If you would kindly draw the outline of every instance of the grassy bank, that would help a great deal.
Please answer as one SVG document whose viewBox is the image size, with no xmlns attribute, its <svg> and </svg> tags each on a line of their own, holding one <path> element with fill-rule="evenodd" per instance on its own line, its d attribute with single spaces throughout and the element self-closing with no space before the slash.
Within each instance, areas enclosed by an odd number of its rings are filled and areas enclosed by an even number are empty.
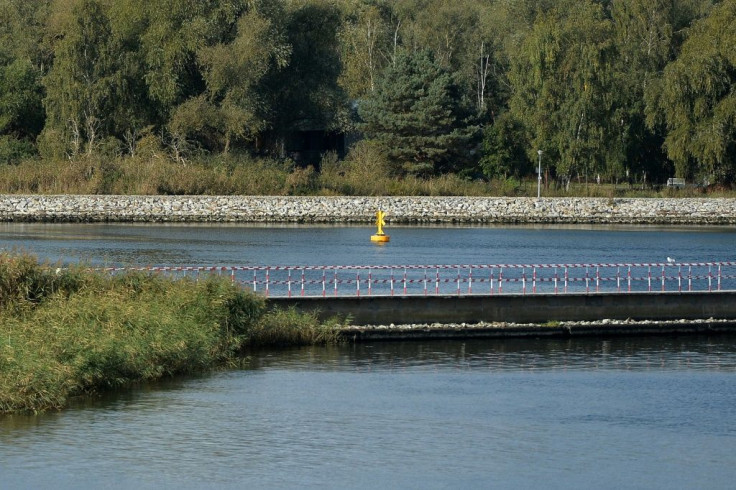
<svg viewBox="0 0 736 490">
<path fill-rule="evenodd" d="M 280 344 L 294 345 L 337 341 L 336 328 L 319 323 L 315 317 L 298 314 L 292 311 L 268 311 L 263 299 L 234 287 L 228 281 L 214 277 L 196 282 L 187 279 L 175 280 L 139 273 L 133 273 L 112 277 L 80 267 L 60 270 L 53 266 L 40 264 L 31 256 L 0 253 L 0 413 L 33 412 L 64 408 L 72 397 L 92 394 L 134 382 L 205 370 L 235 362 L 246 348 Z"/>
<path fill-rule="evenodd" d="M 324 155 L 317 172 L 313 166 L 300 166 L 289 160 L 284 161 L 233 154 L 196 157 L 185 163 L 174 161 L 163 153 L 151 152 L 130 157 L 87 155 L 58 161 L 38 159 L 5 166 L 0 174 L 0 194 L 111 194 L 134 195 L 335 195 L 456 196 L 537 196 L 537 179 L 496 179 L 490 181 L 451 174 L 423 178 L 398 173 L 376 150 L 367 145 L 357 145 L 344 161 L 338 161 L 334 154 Z M 575 179 L 568 189 L 546 181 L 542 193 L 548 197 L 702 197 L 706 195 L 717 197 L 735 197 L 736 193 L 727 189 L 714 190 L 690 187 L 683 189 L 654 188 L 637 183 L 593 183 Z"/>
</svg>

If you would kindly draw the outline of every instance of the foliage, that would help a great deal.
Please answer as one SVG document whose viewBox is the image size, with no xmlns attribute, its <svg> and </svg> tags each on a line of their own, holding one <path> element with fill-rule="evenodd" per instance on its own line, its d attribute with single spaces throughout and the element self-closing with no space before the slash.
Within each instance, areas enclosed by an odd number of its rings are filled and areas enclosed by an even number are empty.
<svg viewBox="0 0 736 490">
<path fill-rule="evenodd" d="M 19 139 L 13 137 L 9 135 L 0 135 L 0 164 L 16 164 L 28 159 L 34 155 L 36 151 L 35 146 L 27 140 Z"/>
<path fill-rule="evenodd" d="M 450 73 L 441 67 L 428 50 L 416 52 L 399 54 L 394 65 L 388 66 L 378 83 L 375 92 L 361 103 L 359 110 L 364 122 L 361 126 L 368 136 L 376 141 L 392 161 L 402 170 L 417 175 L 429 175 L 457 169 L 457 157 L 471 140 L 473 127 L 463 126 L 462 109 L 457 88 Z"/>
<path fill-rule="evenodd" d="M 288 64 L 290 48 L 286 43 L 283 35 L 274 28 L 272 21 L 254 10 L 243 13 L 236 23 L 237 34 L 230 43 L 220 43 L 199 49 L 197 55 L 206 87 L 204 93 L 190 98 L 176 108 L 169 126 L 172 132 L 204 143 L 207 148 L 218 148 L 227 154 L 233 141 L 251 141 L 268 126 L 264 97 L 258 93 L 258 85 L 272 67 L 283 68 Z"/>
<path fill-rule="evenodd" d="M 556 173 L 569 181 L 571 177 L 580 174 L 591 175 L 602 170 L 606 143 L 609 139 L 609 126 L 611 103 L 610 61 L 613 55 L 609 22 L 605 19 L 601 6 L 591 1 L 583 1 L 553 9 L 536 19 L 532 32 L 523 43 L 518 57 L 513 62 L 509 78 L 516 89 L 510 101 L 511 111 L 517 120 L 525 121 L 530 133 L 529 155 L 532 160 L 540 148 L 554 164 Z"/>
<path fill-rule="evenodd" d="M 320 321 L 315 313 L 302 313 L 293 308 L 285 310 L 271 310 L 257 321 L 250 323 L 247 333 L 249 339 L 248 343 L 249 347 L 308 345 L 339 342 L 339 324 L 335 321 L 324 323 Z"/>
<path fill-rule="evenodd" d="M 391 60 L 392 32 L 390 14 L 390 9 L 381 4 L 357 2 L 349 6 L 339 36 L 341 53 L 342 67 L 338 82 L 351 99 L 360 99 L 374 91 L 380 73 Z"/>
<path fill-rule="evenodd" d="M 733 0 L 305 0 L 40 0 L 31 2 L 0 0 L 0 164 L 67 159 L 73 167 L 95 165 L 94 160 L 143 157 L 152 161 L 190 165 L 235 153 L 286 159 L 302 132 L 349 133 L 354 142 L 361 128 L 387 152 L 395 174 L 421 176 L 455 173 L 464 176 L 515 174 L 528 178 L 539 148 L 550 171 L 567 184 L 599 175 L 609 182 L 647 181 L 656 185 L 674 174 L 723 185 L 734 181 L 730 97 L 733 88 L 731 45 Z M 320 169 L 295 173 L 289 192 L 311 192 Z M 413 117 L 378 118 L 395 110 L 408 111 Z M 475 140 L 478 125 L 484 130 L 485 150 Z M 357 108 L 371 113 L 360 127 Z M 408 59 L 421 71 L 409 76 Z M 422 85 L 433 93 L 410 93 Z M 95 192 L 107 192 L 115 186 L 103 184 Z M 419 68 L 421 57 L 431 61 Z M 524 146 L 526 159 L 517 153 Z"/>
<path fill-rule="evenodd" d="M 689 179 L 695 177 L 725 183 L 736 182 L 736 53 L 733 48 L 736 38 L 736 0 L 726 0 L 714 8 L 706 18 L 696 23 L 689 32 L 678 59 L 667 66 L 661 79 L 650 88 L 648 95 L 650 99 L 649 123 L 652 128 L 661 123 L 667 127 L 665 142 L 666 153 L 675 163 L 678 176 Z"/>
<path fill-rule="evenodd" d="M 483 143 L 484 155 L 480 162 L 480 166 L 484 174 L 488 178 L 513 176 L 518 177 L 525 175 L 529 172 L 529 161 L 526 155 L 526 150 L 528 146 L 525 141 L 524 128 L 519 122 L 514 120 L 510 114 L 506 113 L 496 120 L 495 124 L 486 126 Z"/>
<path fill-rule="evenodd" d="M 676 26 L 676 3 L 668 0 L 624 0 L 611 5 L 611 18 L 617 54 L 613 64 L 613 109 L 610 116 L 611 131 L 607 146 L 605 175 L 612 179 L 626 179 L 626 175 L 639 175 L 648 174 L 652 178 L 664 180 L 672 175 L 670 165 L 662 148 L 663 136 L 659 128 L 649 128 L 645 123 L 645 105 L 644 92 L 657 78 L 668 62 L 676 46 L 675 30 Z"/>
<path fill-rule="evenodd" d="M 185 166 L 154 154 L 144 157 L 150 149 L 141 148 L 135 157 L 96 158 L 73 160 L 34 160 L 4 168 L 0 175 L 0 194 L 65 194 L 206 195 L 309 195 L 484 196 L 493 195 L 536 196 L 536 175 L 517 177 L 483 179 L 451 173 L 428 178 L 392 175 L 390 164 L 379 148 L 366 140 L 356 144 L 344 160 L 338 160 L 335 154 L 326 154 L 318 173 L 312 167 L 302 168 L 292 163 L 271 159 L 257 159 L 232 152 L 227 155 L 207 155 L 194 158 Z M 606 189 L 603 194 L 636 197 L 653 197 L 661 195 L 658 186 L 651 186 L 651 180 L 632 174 L 630 179 L 603 185 L 590 185 L 571 183 L 567 191 L 556 188 L 554 180 L 544 192 L 544 196 L 587 196 L 596 189 Z M 687 189 L 676 194 L 683 197 L 702 193 L 705 189 Z M 731 196 L 726 188 L 709 188 L 708 194 Z M 531 166 L 531 162 L 524 159 L 524 166 Z M 543 157 L 543 174 L 547 165 Z"/>
<path fill-rule="evenodd" d="M 134 382 L 152 380 L 181 373 L 197 372 L 232 362 L 245 347 L 311 343 L 337 342 L 339 336 L 334 322 L 322 324 L 312 315 L 289 311 L 266 311 L 264 299 L 236 288 L 226 279 L 215 276 L 197 281 L 185 279 L 172 280 L 142 272 L 133 272 L 112 276 L 78 267 L 70 269 L 38 264 L 34 257 L 2 253 L 0 258 L 0 412 L 35 412 L 66 407 L 72 397 L 92 394 Z"/>
<path fill-rule="evenodd" d="M 313 130 L 317 129 L 336 130 L 347 128 L 347 100 L 338 83 L 341 68 L 339 44 L 340 14 L 333 2 L 314 0 L 298 7 L 294 5 L 287 9 L 282 21 L 286 39 L 292 50 L 291 60 L 287 67 L 264 78 L 263 87 L 268 95 L 270 106 L 276 109 L 270 122 L 272 130 L 282 137 L 290 131 Z"/>
<path fill-rule="evenodd" d="M 41 82 L 42 70 L 38 64 L 40 60 L 39 48 L 40 42 L 40 33 L 36 19 L 39 8 L 34 2 L 20 2 L 8 0 L 0 0 L 0 17 L 3 21 L 0 25 L 0 163 L 17 163 L 23 159 L 35 154 L 34 141 L 44 126 Z"/>
</svg>

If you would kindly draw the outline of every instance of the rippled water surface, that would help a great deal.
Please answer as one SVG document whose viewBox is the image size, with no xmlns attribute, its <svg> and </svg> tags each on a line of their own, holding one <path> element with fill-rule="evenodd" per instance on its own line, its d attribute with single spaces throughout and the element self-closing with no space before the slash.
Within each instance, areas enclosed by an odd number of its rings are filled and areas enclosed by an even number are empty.
<svg viewBox="0 0 736 490">
<path fill-rule="evenodd" d="M 254 355 L 249 368 L 137 388 L 54 415 L 0 417 L 0 468 L 3 488 L 209 488 L 669 488 L 732 488 L 736 470 L 736 339 L 730 336 L 596 340 L 522 340 L 454 342 L 385 343 L 278 351 Z"/>
<path fill-rule="evenodd" d="M 276 351 L 254 355 L 247 368 L 138 387 L 97 400 L 81 402 L 58 414 L 0 417 L 0 488 L 556 488 L 733 488 L 736 470 L 736 339 L 732 336 L 656 338 L 384 343 Z M 0 250 L 25 249 L 51 261 L 136 265 L 259 265 L 631 262 L 661 262 L 669 256 L 679 261 L 734 261 L 734 227 L 388 227 L 392 242 L 385 247 L 370 244 L 371 227 L 329 227 L 90 224 L 80 225 L 0 223 Z"/>
<path fill-rule="evenodd" d="M 399 226 L 387 228 L 392 242 L 382 246 L 371 243 L 369 237 L 376 229 L 370 226 L 318 226 L 142 224 L 42 224 L 0 223 L 0 250 L 25 249 L 53 262 L 88 262 L 116 265 L 344 265 L 538 263 L 664 262 L 669 256 L 679 261 L 730 261 L 735 259 L 736 227 L 568 226 L 409 227 Z"/>
</svg>

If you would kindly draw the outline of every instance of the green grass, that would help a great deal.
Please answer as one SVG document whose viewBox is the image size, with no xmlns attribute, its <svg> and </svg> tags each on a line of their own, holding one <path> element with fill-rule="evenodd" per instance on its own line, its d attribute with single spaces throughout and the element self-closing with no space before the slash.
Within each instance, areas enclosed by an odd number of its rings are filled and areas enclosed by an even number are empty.
<svg viewBox="0 0 736 490">
<path fill-rule="evenodd" d="M 227 279 L 212 277 L 198 282 L 188 279 L 173 280 L 143 273 L 131 273 L 113 277 L 80 267 L 56 271 L 56 267 L 38 263 L 32 256 L 0 254 L 0 413 L 35 412 L 64 408 L 72 397 L 94 394 L 135 382 L 206 370 L 235 363 L 247 349 L 268 346 L 337 342 L 338 336 L 336 324 L 322 324 L 313 316 L 291 311 L 268 311 L 264 299 L 234 287 Z"/>
</svg>

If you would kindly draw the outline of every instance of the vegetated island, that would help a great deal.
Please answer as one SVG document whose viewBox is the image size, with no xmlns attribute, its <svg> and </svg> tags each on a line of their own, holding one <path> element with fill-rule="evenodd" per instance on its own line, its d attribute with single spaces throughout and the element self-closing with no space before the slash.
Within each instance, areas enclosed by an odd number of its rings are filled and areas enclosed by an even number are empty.
<svg viewBox="0 0 736 490">
<path fill-rule="evenodd" d="M 283 344 L 292 345 L 335 342 L 338 336 L 336 325 L 317 321 L 314 316 L 289 310 L 268 310 L 264 299 L 232 285 L 229 281 L 215 276 L 197 281 L 190 279 L 171 279 L 139 272 L 112 275 L 80 266 L 62 268 L 40 263 L 31 255 L 0 253 L 0 413 L 34 413 L 65 408 L 74 397 L 91 395 L 130 384 L 237 364 L 250 348 Z"/>
</svg>

